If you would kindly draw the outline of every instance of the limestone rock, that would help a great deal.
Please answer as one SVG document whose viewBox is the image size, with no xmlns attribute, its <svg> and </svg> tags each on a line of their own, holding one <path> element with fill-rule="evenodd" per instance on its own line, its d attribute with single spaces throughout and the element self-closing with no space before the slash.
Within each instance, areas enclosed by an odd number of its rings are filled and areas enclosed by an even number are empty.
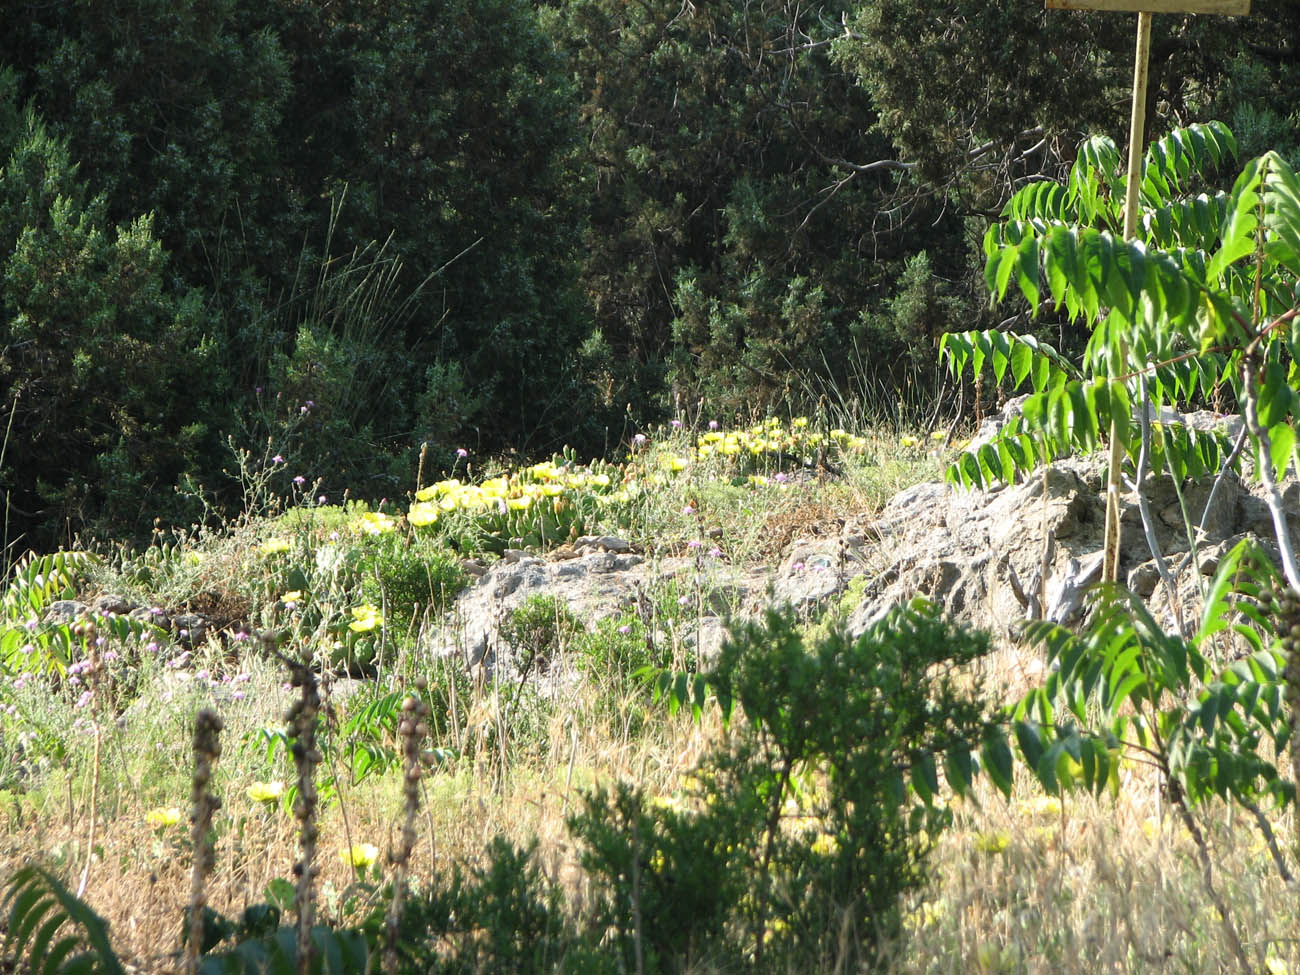
<svg viewBox="0 0 1300 975">
<path fill-rule="evenodd" d="M 500 561 L 475 567 L 476 580 L 457 600 L 445 622 L 424 637 L 428 650 L 492 668 L 512 668 L 511 649 L 500 644 L 499 623 L 526 600 L 542 594 L 560 599 L 587 627 L 627 609 L 639 613 L 648 625 L 709 657 L 723 644 L 727 619 L 756 617 L 765 607 L 782 603 L 812 616 L 833 606 L 846 613 L 849 632 L 858 633 L 893 607 L 920 595 L 939 603 L 948 614 L 1002 637 L 1016 634 L 1027 618 L 1048 618 L 1068 625 L 1080 619 L 1088 586 L 1100 578 L 1104 519 L 1104 471 L 1098 458 L 1075 458 L 1045 466 L 1018 483 L 983 491 L 957 489 L 943 483 L 921 483 L 899 493 L 879 513 L 850 515 L 838 530 L 794 539 L 776 566 L 739 567 L 697 554 L 650 560 L 617 536 L 584 536 L 547 559 L 525 551 L 508 551 Z M 1214 490 L 1212 477 L 1183 487 L 1179 493 L 1165 476 L 1149 479 L 1147 494 L 1157 543 L 1171 569 L 1182 615 L 1194 620 L 1201 586 L 1226 551 L 1242 537 L 1270 539 L 1273 525 L 1256 487 L 1229 475 Z M 1122 498 L 1121 575 L 1169 627 L 1176 620 L 1145 536 L 1137 501 L 1129 491 Z M 1300 540 L 1300 486 L 1293 480 L 1284 485 L 1287 510 Z M 668 592 L 687 601 L 669 623 L 661 603 Z M 1184 509 L 1196 529 L 1197 559 L 1189 554 Z M 1222 424 L 1221 416 L 1183 418 L 1188 423 Z"/>
<path fill-rule="evenodd" d="M 674 606 L 679 615 L 688 617 L 682 639 L 706 652 L 721 644 L 721 619 L 748 606 L 751 613 L 763 601 L 755 597 L 766 591 L 771 573 L 764 569 L 741 571 L 720 561 L 681 557 L 667 558 L 653 563 L 607 537 L 574 548 L 583 553 L 556 561 L 525 554 L 493 563 L 458 599 L 444 621 L 425 636 L 427 649 L 436 655 L 456 655 L 471 665 L 510 670 L 514 664 L 500 638 L 500 623 L 531 597 L 542 595 L 558 599 L 591 629 L 602 619 L 632 609 L 654 626 L 655 602 L 669 590 L 689 599 L 690 613 Z"/>
</svg>

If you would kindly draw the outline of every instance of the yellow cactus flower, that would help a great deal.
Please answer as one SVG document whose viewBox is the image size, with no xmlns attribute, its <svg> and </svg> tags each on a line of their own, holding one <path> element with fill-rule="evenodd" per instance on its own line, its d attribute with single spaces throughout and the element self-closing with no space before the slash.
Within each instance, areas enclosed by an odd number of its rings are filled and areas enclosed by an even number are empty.
<svg viewBox="0 0 1300 975">
<path fill-rule="evenodd" d="M 392 517 L 382 512 L 366 512 L 357 519 L 354 526 L 366 534 L 379 535 L 395 530 L 396 525 Z"/>
<path fill-rule="evenodd" d="M 1020 802 L 1018 806 L 1021 812 L 1033 816 L 1056 816 L 1060 815 L 1062 808 L 1061 800 L 1055 796 L 1044 795 L 1033 799 Z"/>
<path fill-rule="evenodd" d="M 407 520 L 413 527 L 423 527 L 436 523 L 439 516 L 439 508 L 429 501 L 418 501 L 408 509 Z"/>
<path fill-rule="evenodd" d="M 269 555 L 286 552 L 290 551 L 291 545 L 287 539 L 276 537 L 267 540 L 258 547 L 258 552 L 263 555 Z"/>
<path fill-rule="evenodd" d="M 979 834 L 975 840 L 975 847 L 982 852 L 993 854 L 999 854 L 1006 850 L 1010 842 L 1010 837 L 1008 833 L 1001 831 Z"/>
<path fill-rule="evenodd" d="M 144 816 L 145 822 L 150 826 L 157 829 L 163 829 L 179 824 L 182 817 L 181 809 L 177 807 L 159 807 L 147 811 Z"/>
<path fill-rule="evenodd" d="M 678 794 L 673 794 L 669 795 L 661 795 L 651 798 L 651 807 L 679 813 L 689 813 L 691 810 L 682 796 Z"/>
<path fill-rule="evenodd" d="M 384 620 L 381 611 L 376 607 L 368 603 L 351 609 L 351 613 L 354 619 L 349 625 L 350 630 L 357 633 L 368 632 L 383 624 Z"/>
<path fill-rule="evenodd" d="M 340 855 L 344 862 L 355 869 L 364 870 L 374 865 L 378 858 L 380 851 L 378 847 L 369 843 L 358 843 L 340 850 Z"/>
<path fill-rule="evenodd" d="M 551 480 L 555 478 L 559 475 L 560 471 L 557 465 L 552 461 L 547 461 L 533 465 L 529 470 L 530 475 L 536 479 L 541 480 Z"/>
<path fill-rule="evenodd" d="M 918 442 L 916 438 L 909 435 L 901 437 L 899 442 L 901 446 L 907 448 L 916 446 Z"/>
<path fill-rule="evenodd" d="M 255 782 L 247 788 L 246 793 L 252 801 L 270 804 L 281 800 L 285 793 L 285 786 L 283 782 L 278 780 L 266 782 Z"/>
</svg>

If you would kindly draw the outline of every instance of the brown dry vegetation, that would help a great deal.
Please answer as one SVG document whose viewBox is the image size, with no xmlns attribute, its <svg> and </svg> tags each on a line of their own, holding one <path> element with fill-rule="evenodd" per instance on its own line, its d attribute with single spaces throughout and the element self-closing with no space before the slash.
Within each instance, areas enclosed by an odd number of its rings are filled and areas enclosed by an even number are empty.
<svg viewBox="0 0 1300 975">
<path fill-rule="evenodd" d="M 150 810 L 187 806 L 188 718 L 213 697 L 190 677 L 196 667 L 249 672 L 243 698 L 219 697 L 227 725 L 214 790 L 222 797 L 211 905 L 229 915 L 263 899 L 268 882 L 288 876 L 297 850 L 292 818 L 279 804 L 256 801 L 247 792 L 255 781 L 292 778 L 281 753 L 276 774 L 253 739 L 259 728 L 282 726 L 288 691 L 277 663 L 254 655 L 235 656 L 231 644 L 215 637 L 185 673 L 154 665 L 136 699 L 117 714 L 99 713 L 76 729 L 48 714 L 41 719 L 66 737 L 64 757 L 14 772 L 0 802 L 0 875 L 32 860 L 50 865 L 74 887 L 86 869 L 85 898 L 111 925 L 115 946 L 134 971 L 174 971 L 191 864 L 187 824 L 149 825 Z M 1234 967 L 1185 831 L 1175 824 L 1148 769 L 1127 767 L 1116 793 L 1049 800 L 1025 777 L 1008 803 L 985 781 L 964 801 L 952 800 L 956 819 L 931 854 L 932 881 L 909 907 L 906 939 L 892 947 L 891 968 L 899 973 L 1214 972 Z M 481 741 L 423 782 L 419 838 L 410 870 L 417 887 L 481 859 L 489 840 L 501 834 L 522 845 L 537 841 L 536 859 L 580 910 L 588 891 L 565 821 L 584 788 L 629 779 L 657 796 L 673 793 L 721 728 L 708 710 L 700 723 L 653 705 L 641 731 L 601 711 L 591 684 L 574 685 L 549 703 L 530 732 L 502 718 L 503 694 L 479 683 L 460 705 L 455 742 Z M 1217 874 L 1259 972 L 1300 972 L 1300 937 L 1290 889 L 1241 811 L 1212 803 L 1198 810 L 1215 858 Z M 361 891 L 341 852 L 360 842 L 393 849 L 403 813 L 400 775 L 376 775 L 354 786 L 338 768 L 339 791 L 322 813 L 320 903 L 324 917 L 346 924 L 362 909 L 348 899 Z M 726 525 L 729 548 L 740 558 L 770 558 L 773 540 L 870 509 L 903 481 L 896 467 L 873 481 L 870 471 L 854 470 L 846 482 L 807 481 L 795 494 L 774 496 Z M 246 605 L 247 589 L 234 584 L 252 547 L 278 527 L 253 521 L 233 536 L 197 542 L 204 586 L 221 593 L 221 605 Z M 1039 652 L 1006 645 L 977 665 L 986 686 L 1001 687 L 1008 699 L 1042 677 Z M 665 546 L 681 544 L 676 497 L 666 491 L 645 515 Z M 1284 846 L 1295 833 L 1289 813 L 1273 817 Z M 693 495 L 708 509 L 712 487 L 700 482 Z M 96 734 L 102 747 L 98 767 L 89 759 Z M 343 686 L 334 703 L 339 714 L 348 708 Z M 90 837 L 92 784 L 96 796 L 94 836 Z M 406 673 L 380 678 L 400 689 Z M 912 477 L 934 470 L 921 458 Z M 51 712 L 69 707 L 63 698 L 49 701 Z M 436 667 L 407 657 L 407 668 Z"/>
</svg>

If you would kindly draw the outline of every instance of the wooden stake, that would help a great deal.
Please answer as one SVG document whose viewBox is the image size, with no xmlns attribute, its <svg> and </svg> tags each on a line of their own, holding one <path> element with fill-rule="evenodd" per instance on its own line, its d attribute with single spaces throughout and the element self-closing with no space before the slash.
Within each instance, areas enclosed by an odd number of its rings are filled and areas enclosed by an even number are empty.
<svg viewBox="0 0 1300 975">
<path fill-rule="evenodd" d="M 1140 207 L 1141 170 L 1142 166 L 1152 13 L 1143 9 L 1138 15 L 1129 145 L 1124 226 L 1124 239 L 1129 242 L 1136 237 Z M 1112 417 L 1106 495 L 1105 539 L 1102 582 L 1117 582 L 1121 540 L 1120 479 L 1124 454 L 1116 420 Z M 1126 344 L 1121 340 L 1121 359 L 1127 358 Z M 1145 402 L 1138 406 L 1142 409 L 1148 408 Z"/>
</svg>

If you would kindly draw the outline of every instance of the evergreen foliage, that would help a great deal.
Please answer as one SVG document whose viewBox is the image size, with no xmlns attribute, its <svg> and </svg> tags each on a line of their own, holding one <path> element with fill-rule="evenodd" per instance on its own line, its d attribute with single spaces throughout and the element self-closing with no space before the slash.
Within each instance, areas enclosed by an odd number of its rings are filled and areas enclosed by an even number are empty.
<svg viewBox="0 0 1300 975">
<path fill-rule="evenodd" d="M 692 405 L 703 395 L 724 411 L 787 403 L 805 392 L 854 379 L 852 365 L 871 378 L 890 375 L 900 355 L 917 349 L 889 323 L 886 306 L 905 258 L 924 247 L 915 231 L 881 216 L 906 167 L 894 159 L 888 140 L 874 130 L 873 95 L 833 63 L 829 51 L 853 5 L 839 1 L 811 9 L 783 0 L 740 5 L 633 5 L 598 0 L 557 5 L 548 21 L 580 87 L 594 202 L 582 275 L 598 331 L 589 351 L 607 366 L 605 393 L 614 405 Z M 934 271 L 951 274 L 962 266 L 960 225 L 923 205 L 916 221 L 928 226 Z"/>
<path fill-rule="evenodd" d="M 174 286 L 167 257 L 154 234 L 151 214 L 113 226 L 104 194 L 94 194 L 81 179 L 66 146 L 31 108 L 19 113 L 13 99 L 12 75 L 0 75 L 0 111 L 14 121 L 0 128 L 0 344 L 0 378 L 6 390 L 4 409 L 7 438 L 0 475 L 10 528 L 43 527 L 52 531 L 90 515 L 128 526 L 174 512 L 169 491 L 181 476 L 198 468 L 224 423 L 221 347 L 211 336 L 212 321 L 197 290 Z"/>
<path fill-rule="evenodd" d="M 300 474 L 330 495 L 395 496 L 408 488 L 422 442 L 434 466 L 450 467 L 456 447 L 548 453 L 567 442 L 587 454 L 614 448 L 634 425 L 707 401 L 715 412 L 802 409 L 817 395 L 889 409 L 943 332 L 992 326 L 971 245 L 1023 181 L 1066 175 L 1083 131 L 1119 135 L 1132 55 L 1128 17 L 1041 10 L 1040 4 L 831 0 L 814 7 L 778 0 L 732 5 L 436 0 L 252 3 L 247 0 L 118 0 L 94 4 L 15 3 L 0 43 L 0 114 L 3 419 L 14 419 L 0 468 L 11 538 L 48 548 L 59 532 L 97 526 L 122 535 L 197 515 L 171 488 L 198 483 L 219 503 L 234 496 L 226 443 L 289 457 L 278 491 Z M 1300 146 L 1294 5 L 1260 0 L 1249 18 L 1162 17 L 1153 50 L 1149 127 L 1155 136 L 1186 120 L 1218 116 L 1234 124 L 1245 155 L 1271 149 L 1293 164 Z M 1079 352 L 1080 334 L 1051 317 L 1062 356 Z"/>
</svg>

